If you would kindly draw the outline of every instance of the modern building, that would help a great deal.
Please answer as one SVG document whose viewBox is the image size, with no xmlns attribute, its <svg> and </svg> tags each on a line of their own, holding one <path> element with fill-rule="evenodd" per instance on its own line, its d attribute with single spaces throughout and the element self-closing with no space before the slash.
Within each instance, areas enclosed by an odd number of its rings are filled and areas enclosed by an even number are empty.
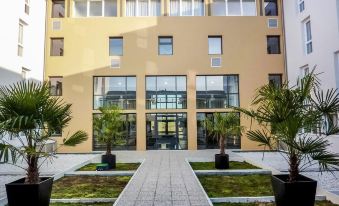
<svg viewBox="0 0 339 206">
<path fill-rule="evenodd" d="M 1 27 L 0 38 L 0 85 L 6 85 L 26 79 L 41 81 L 43 80 L 44 52 L 45 24 L 46 0 L 16 0 L 14 1 L 0 1 L 0 23 Z"/>
<path fill-rule="evenodd" d="M 319 73 L 318 76 L 321 82 L 322 89 L 339 88 L 339 0 L 313 1 L 315 0 L 293 0 L 291 1 L 284 1 L 284 16 L 286 41 L 287 69 L 287 74 L 290 86 L 295 85 L 298 78 L 301 78 L 310 72 L 315 68 L 315 73 Z M 339 143 L 339 136 L 336 135 L 329 138 L 333 144 L 333 149 L 338 153 Z M 338 123 L 338 114 L 333 114 L 333 120 Z M 315 132 L 320 128 L 315 128 L 313 132 Z"/>
<path fill-rule="evenodd" d="M 278 0 L 96 0 L 71 0 L 57 1 L 47 0 L 47 23 L 45 55 L 45 68 L 44 79 L 50 81 L 53 95 L 60 96 L 66 101 L 72 104 L 73 119 L 67 128 L 54 138 L 59 142 L 70 133 L 80 129 L 86 131 L 90 137 L 87 142 L 74 148 L 63 148 L 61 152 L 87 152 L 103 150 L 103 146 L 97 141 L 93 128 L 93 115 L 99 115 L 98 107 L 109 104 L 118 104 L 123 110 L 125 122 L 124 127 L 127 140 L 125 144 L 116 146 L 115 149 L 145 150 L 156 149 L 173 149 L 192 150 L 217 147 L 216 143 L 204 129 L 203 120 L 211 116 L 213 112 L 232 112 L 231 106 L 249 107 L 257 88 L 269 82 L 280 84 L 285 75 L 285 63 L 284 38 L 282 26 L 282 2 Z M 245 137 L 230 137 L 227 143 L 228 148 L 247 149 L 258 149 L 257 143 L 251 142 Z M 251 128 L 251 121 L 241 115 L 241 124 Z"/>
</svg>

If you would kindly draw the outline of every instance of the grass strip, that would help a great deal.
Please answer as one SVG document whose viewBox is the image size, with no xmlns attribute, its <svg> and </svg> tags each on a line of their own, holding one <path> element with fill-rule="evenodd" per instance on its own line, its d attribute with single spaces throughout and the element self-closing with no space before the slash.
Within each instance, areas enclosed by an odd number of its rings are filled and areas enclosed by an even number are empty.
<svg viewBox="0 0 339 206">
<path fill-rule="evenodd" d="M 214 162 L 190 162 L 190 164 L 194 171 L 195 170 L 216 170 Z M 259 168 L 244 161 L 245 162 L 242 162 L 230 161 L 230 168 L 228 169 L 261 169 Z"/>
</svg>

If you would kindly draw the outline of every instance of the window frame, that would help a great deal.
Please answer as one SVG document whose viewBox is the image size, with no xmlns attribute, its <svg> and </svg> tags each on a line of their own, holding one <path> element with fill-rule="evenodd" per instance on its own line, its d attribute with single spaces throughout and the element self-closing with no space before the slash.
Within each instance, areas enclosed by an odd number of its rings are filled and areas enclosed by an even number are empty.
<svg viewBox="0 0 339 206">
<path fill-rule="evenodd" d="M 120 57 L 124 55 L 124 38 L 121 36 L 111 36 L 113 37 L 109 37 L 109 45 L 108 50 L 110 58 L 111 57 Z M 110 50 L 111 46 L 110 45 L 110 40 L 113 39 L 121 39 L 122 44 L 121 49 L 121 54 L 119 55 L 111 55 Z"/>
<path fill-rule="evenodd" d="M 177 15 L 178 16 L 197 16 L 199 15 L 195 15 L 194 12 L 195 4 L 195 0 L 190 0 L 192 5 L 191 7 L 192 11 L 192 15 L 183 15 L 182 12 L 182 0 L 178 0 L 179 2 L 179 15 Z M 203 15 L 200 16 L 206 16 L 206 9 L 205 0 L 203 0 Z M 176 15 L 170 15 L 172 14 L 171 5 L 170 7 L 171 3 L 171 0 L 169 0 L 169 14 L 167 15 L 172 16 L 176 16 Z"/>
<path fill-rule="evenodd" d="M 158 56 L 173 56 L 174 54 L 174 43 L 173 36 L 158 36 Z M 160 42 L 161 39 L 165 39 L 166 38 L 171 39 L 171 54 L 161 54 L 160 51 L 160 47 L 162 44 Z M 167 45 L 169 44 L 164 44 Z"/>
<path fill-rule="evenodd" d="M 51 37 L 50 40 L 50 56 L 56 57 L 60 57 L 65 56 L 64 45 L 64 38 L 62 37 Z M 63 46 L 62 49 L 62 54 L 60 55 L 54 55 L 52 51 L 53 51 L 53 40 L 62 40 L 63 44 L 61 45 Z"/>
<path fill-rule="evenodd" d="M 281 39 L 280 35 L 267 35 L 266 38 L 267 50 L 267 54 L 270 55 L 277 55 L 281 54 Z M 268 42 L 269 38 L 274 38 L 272 37 L 277 38 L 278 38 L 278 52 L 276 53 L 269 52 L 269 43 L 268 45 L 269 41 Z"/>
<path fill-rule="evenodd" d="M 75 18 L 94 18 L 107 17 L 105 18 L 113 17 L 117 17 L 118 15 L 118 0 L 113 0 L 116 4 L 116 16 L 105 16 L 105 0 L 73 0 L 73 6 L 72 17 Z M 101 14 L 101 16 L 91 16 L 90 13 L 90 2 L 96 2 L 94 1 L 100 2 L 102 3 Z M 86 2 L 86 16 L 76 16 L 75 7 L 76 2 Z"/>
<path fill-rule="evenodd" d="M 18 38 L 18 49 L 17 54 L 20 58 L 21 57 L 23 56 L 24 44 L 24 27 L 25 25 L 23 21 L 21 20 L 19 20 Z"/>
<path fill-rule="evenodd" d="M 308 55 L 312 53 L 313 53 L 313 41 L 312 30 L 312 26 L 310 18 L 307 18 L 307 19 L 303 21 L 304 38 L 304 46 L 305 54 Z M 310 35 L 310 40 L 308 40 L 308 31 Z M 308 45 L 310 45 L 310 49 L 312 50 L 308 51 Z M 310 24 L 309 25 L 309 27 L 306 25 Z M 309 28 L 309 30 L 307 29 Z"/>
<path fill-rule="evenodd" d="M 134 0 L 135 2 L 135 16 L 128 16 L 126 15 L 127 13 L 127 6 L 125 6 L 125 18 L 126 17 L 153 17 L 162 16 L 161 10 L 161 6 L 162 4 L 161 0 L 159 0 L 160 6 L 160 10 L 159 15 L 154 16 L 152 15 L 153 16 L 150 15 L 151 11 L 151 6 L 150 8 L 151 0 L 147 0 L 148 6 L 147 15 L 145 16 L 144 15 L 142 16 L 139 14 L 139 1 L 141 0 Z M 125 2 L 127 1 L 125 0 L 124 0 Z"/>
<path fill-rule="evenodd" d="M 208 38 L 208 55 L 222 55 L 223 53 L 223 36 L 221 35 L 209 35 Z M 210 46 L 209 39 L 211 38 L 220 38 L 221 42 L 220 40 L 220 53 L 210 53 Z"/>
<path fill-rule="evenodd" d="M 258 16 L 257 5 L 257 0 L 254 0 L 255 8 L 255 15 L 244 15 L 243 2 L 245 0 L 239 0 L 240 6 L 240 15 L 229 15 L 228 6 L 228 0 L 224 0 L 225 4 L 225 6 L 224 10 L 225 16 Z M 210 6 L 211 10 L 211 15 L 209 16 L 215 16 L 213 15 L 212 14 L 212 9 L 211 7 L 213 6 Z M 214 2 L 213 0 L 211 4 L 215 3 Z M 222 16 L 224 15 L 219 15 Z"/>
</svg>

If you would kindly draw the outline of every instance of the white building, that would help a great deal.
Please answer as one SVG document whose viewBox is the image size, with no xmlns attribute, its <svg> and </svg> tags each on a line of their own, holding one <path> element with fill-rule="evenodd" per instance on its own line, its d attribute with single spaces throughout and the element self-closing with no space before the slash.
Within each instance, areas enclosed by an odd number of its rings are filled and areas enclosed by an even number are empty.
<svg viewBox="0 0 339 206">
<path fill-rule="evenodd" d="M 43 80 L 44 53 L 45 20 L 46 1 L 45 0 L 4 0 L 0 2 L 0 80 L 0 85 L 7 85 L 24 79 Z"/>
<path fill-rule="evenodd" d="M 339 88 L 339 0 L 284 0 L 284 16 L 286 49 L 287 59 L 287 74 L 290 86 L 294 86 L 297 79 L 302 77 L 314 68 L 315 68 L 316 73 L 321 73 L 319 77 L 321 81 L 321 85 L 323 89 L 334 88 Z M 331 150 L 338 152 L 339 148 L 339 136 L 336 135 L 329 138 L 333 144 Z"/>
</svg>

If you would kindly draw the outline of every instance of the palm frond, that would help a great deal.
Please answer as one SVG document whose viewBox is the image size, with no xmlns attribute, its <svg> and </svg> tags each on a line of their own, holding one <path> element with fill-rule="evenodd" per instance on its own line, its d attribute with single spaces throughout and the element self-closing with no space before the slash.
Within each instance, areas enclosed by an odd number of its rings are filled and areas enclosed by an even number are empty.
<svg viewBox="0 0 339 206">
<path fill-rule="evenodd" d="M 88 136 L 86 132 L 82 131 L 78 131 L 76 132 L 69 137 L 64 139 L 63 141 L 63 145 L 68 146 L 75 146 L 82 143 L 88 139 Z"/>
</svg>

